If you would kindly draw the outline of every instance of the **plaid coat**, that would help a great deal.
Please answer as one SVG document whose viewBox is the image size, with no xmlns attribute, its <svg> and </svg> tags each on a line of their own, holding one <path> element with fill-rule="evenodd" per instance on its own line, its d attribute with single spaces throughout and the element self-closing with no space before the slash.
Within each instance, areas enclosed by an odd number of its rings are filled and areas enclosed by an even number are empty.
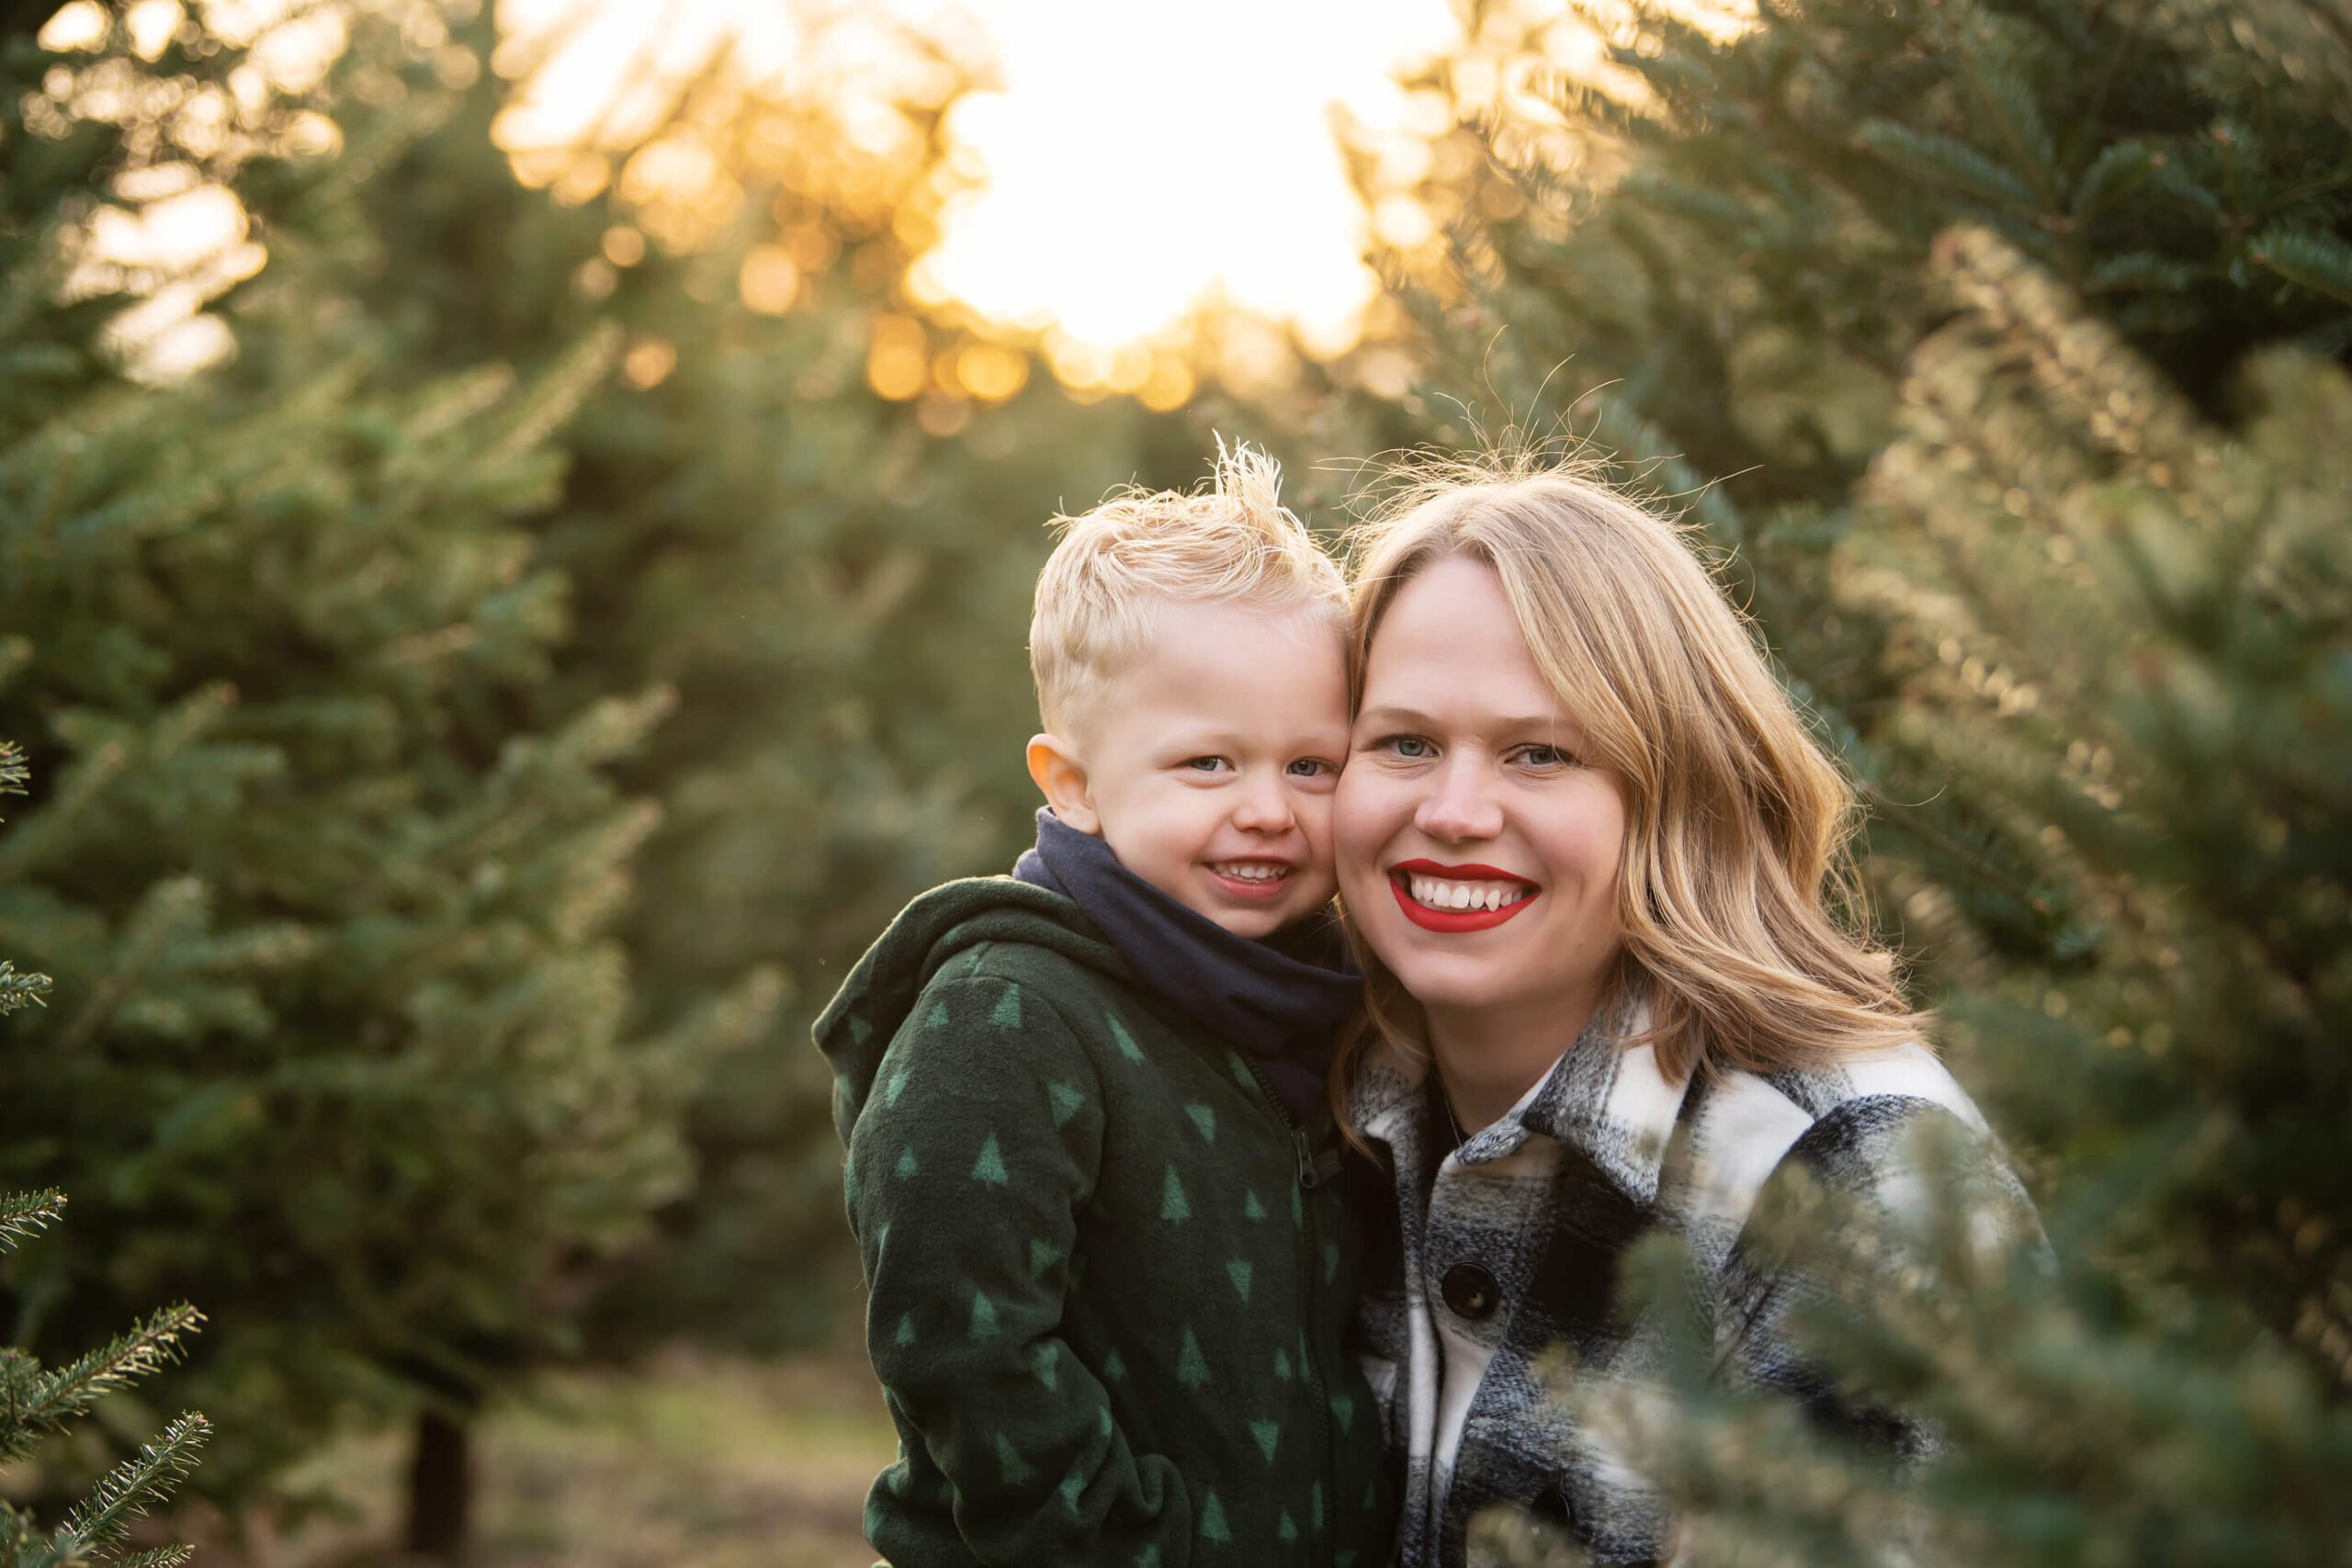
<svg viewBox="0 0 2352 1568">
<path fill-rule="evenodd" d="M 1638 1386 L 1664 1355 L 1659 1324 L 1623 1321 L 1613 1310 L 1619 1267 L 1629 1247 L 1660 1226 L 1688 1238 L 1724 1375 L 1799 1394 L 1829 1418 L 1871 1419 L 1839 1405 L 1791 1352 L 1782 1332 L 1787 1309 L 1806 1285 L 1742 1247 L 1744 1225 L 1776 1173 L 1802 1164 L 1830 1190 L 1895 1206 L 1905 1199 L 1901 1143 L 1922 1122 L 1951 1119 L 1966 1128 L 2022 1215 L 2031 1214 L 1973 1104 L 1933 1055 L 1917 1044 L 1846 1061 L 1833 1069 L 1668 1082 L 1648 1047 L 1621 1049 L 1624 1022 L 1598 1017 L 1517 1108 L 1448 1155 L 1451 1134 L 1422 1063 L 1385 1053 L 1369 1061 L 1351 1093 L 1351 1120 L 1390 1165 L 1396 1229 L 1376 1245 L 1357 1327 L 1367 1371 L 1382 1402 L 1391 1458 L 1405 1479 L 1398 1559 L 1408 1568 L 1462 1568 L 1471 1517 L 1498 1504 L 1522 1508 L 1581 1545 L 1596 1563 L 1649 1563 L 1668 1552 L 1668 1520 L 1644 1480 L 1582 1429 L 1538 1375 L 1546 1354 L 1566 1348 L 1575 1379 Z"/>
</svg>

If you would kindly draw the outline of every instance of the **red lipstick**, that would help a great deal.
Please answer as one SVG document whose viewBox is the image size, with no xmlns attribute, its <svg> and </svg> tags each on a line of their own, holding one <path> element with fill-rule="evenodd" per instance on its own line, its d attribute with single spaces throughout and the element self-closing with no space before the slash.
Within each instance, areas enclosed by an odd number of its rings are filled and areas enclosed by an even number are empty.
<svg viewBox="0 0 2352 1568">
<path fill-rule="evenodd" d="M 1394 895 L 1407 918 L 1421 928 L 1444 934 L 1490 930 L 1509 920 L 1535 902 L 1541 892 L 1524 879 L 1499 869 L 1478 863 L 1450 865 L 1419 859 L 1398 863 L 1388 874 Z M 1504 881 L 1528 887 L 1527 896 L 1495 909 L 1438 909 L 1413 898 L 1406 880 L 1412 874 L 1464 880 Z"/>
<path fill-rule="evenodd" d="M 1464 880 L 1485 880 L 1512 882 L 1532 886 L 1525 878 L 1501 869 L 1476 863 L 1448 864 L 1423 859 L 1415 859 L 1401 863 L 1391 868 L 1391 874 L 1419 874 Z"/>
</svg>

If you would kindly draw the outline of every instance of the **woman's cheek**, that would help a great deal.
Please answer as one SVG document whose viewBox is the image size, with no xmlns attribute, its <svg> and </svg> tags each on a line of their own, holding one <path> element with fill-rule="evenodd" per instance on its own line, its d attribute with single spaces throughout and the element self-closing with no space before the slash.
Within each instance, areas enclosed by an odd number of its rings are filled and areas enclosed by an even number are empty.
<svg viewBox="0 0 2352 1568">
<path fill-rule="evenodd" d="M 1378 782 L 1371 778 L 1369 767 L 1360 762 L 1342 773 L 1333 802 L 1332 823 L 1336 858 L 1342 889 L 1361 888 L 1372 874 L 1384 837 L 1379 829 Z"/>
</svg>

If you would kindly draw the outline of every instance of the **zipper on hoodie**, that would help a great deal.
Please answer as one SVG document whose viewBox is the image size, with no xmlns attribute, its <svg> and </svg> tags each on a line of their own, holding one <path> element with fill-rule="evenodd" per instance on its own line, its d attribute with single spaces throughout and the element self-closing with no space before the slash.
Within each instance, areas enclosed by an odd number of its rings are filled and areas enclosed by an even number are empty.
<svg viewBox="0 0 2352 1568">
<path fill-rule="evenodd" d="M 1324 1304 L 1317 1276 L 1319 1232 L 1315 1205 L 1302 1197 L 1302 1269 L 1307 1291 L 1308 1333 L 1302 1338 L 1302 1373 L 1314 1405 L 1322 1461 L 1322 1497 L 1325 1518 L 1313 1559 L 1325 1565 L 1333 1562 L 1340 1515 L 1336 1457 L 1329 1390 L 1314 1355 L 1316 1308 Z M 1291 1135 L 1297 1182 L 1302 1193 L 1312 1193 L 1334 1178 L 1340 1167 L 1337 1155 L 1318 1161 L 1309 1134 L 1290 1112 L 1258 1064 L 1241 1053 L 1237 1053 L 1255 1081 L 1263 1100 Z M 1307 1527 L 1312 1534 L 1315 1524 L 1310 1517 Z"/>
</svg>

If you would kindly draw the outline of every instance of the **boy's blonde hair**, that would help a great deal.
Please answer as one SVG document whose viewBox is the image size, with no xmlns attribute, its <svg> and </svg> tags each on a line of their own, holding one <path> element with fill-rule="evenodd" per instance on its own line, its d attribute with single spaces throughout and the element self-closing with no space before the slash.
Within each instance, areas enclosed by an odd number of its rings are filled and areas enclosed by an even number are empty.
<svg viewBox="0 0 2352 1568">
<path fill-rule="evenodd" d="M 1402 585 L 1431 564 L 1458 555 L 1493 569 L 1535 664 L 1597 761 L 1623 780 L 1626 815 L 1616 915 L 1623 946 L 1611 992 L 1645 1005 L 1659 1067 L 1671 1078 L 1727 1068 L 1767 1075 L 1916 1038 L 1922 1023 L 1902 993 L 1892 955 L 1870 940 L 1849 847 L 1857 813 L 1852 791 L 1776 680 L 1749 628 L 1674 524 L 1575 468 L 1524 460 L 1457 461 L 1417 471 L 1351 543 L 1351 707 L 1361 706 L 1364 666 L 1382 619 Z M 1334 1078 L 1336 1099 L 1350 1061 L 1374 1035 L 1409 1052 L 1422 1048 L 1419 1009 L 1359 940 L 1370 1028 L 1347 1043 Z"/>
<path fill-rule="evenodd" d="M 1326 611 L 1335 637 L 1345 627 L 1346 588 L 1340 568 L 1279 499 L 1280 468 L 1266 453 L 1241 443 L 1227 446 L 1220 438 L 1212 480 L 1206 491 L 1121 491 L 1083 515 L 1053 519 L 1062 535 L 1037 581 L 1028 649 L 1045 728 L 1057 732 L 1088 714 L 1110 681 L 1136 662 L 1148 647 L 1157 608 L 1170 603 L 1239 603 L 1273 608 L 1317 607 Z"/>
</svg>

